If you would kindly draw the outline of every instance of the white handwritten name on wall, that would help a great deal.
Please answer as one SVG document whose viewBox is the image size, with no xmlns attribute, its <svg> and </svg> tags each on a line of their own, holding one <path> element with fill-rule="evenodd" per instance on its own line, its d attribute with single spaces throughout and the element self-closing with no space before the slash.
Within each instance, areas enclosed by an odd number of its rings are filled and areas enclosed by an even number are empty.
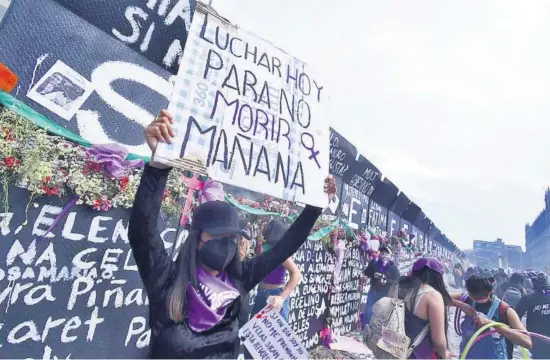
<svg viewBox="0 0 550 360">
<path fill-rule="evenodd" d="M 335 176 L 343 177 L 350 167 L 348 161 L 350 160 L 348 159 L 349 155 L 346 150 L 340 148 L 340 136 L 332 130 L 330 133 L 330 158 L 329 163 L 330 173 Z"/>
<path fill-rule="evenodd" d="M 305 347 L 309 349 L 319 344 L 320 340 L 320 333 L 324 326 L 326 315 L 326 311 L 329 304 L 329 291 L 335 267 L 334 262 L 334 256 L 328 252 L 320 241 L 307 241 L 298 251 L 294 256 L 294 260 L 302 273 L 302 278 L 301 282 L 291 295 L 290 302 L 289 317 L 288 321 L 295 335 L 301 340 Z"/>
<path fill-rule="evenodd" d="M 354 188 L 369 197 L 371 196 L 375 188 L 373 183 L 379 175 L 377 171 L 368 168 L 361 174 L 353 174 L 352 178 L 349 184 Z"/>
<path fill-rule="evenodd" d="M 71 356 L 71 351 L 96 341 L 98 333 L 101 338 L 106 331 L 120 330 L 119 349 L 130 347 L 142 349 L 148 346 L 150 337 L 146 315 L 148 302 L 147 296 L 143 289 L 128 240 L 127 230 L 128 220 L 117 217 L 112 213 L 96 213 L 72 211 L 57 226 L 56 230 L 42 238 L 54 219 L 62 210 L 60 206 L 44 205 L 30 214 L 31 222 L 25 227 L 21 227 L 15 213 L 0 213 L 0 239 L 10 242 L 0 247 L 0 305 L 5 311 L 0 327 L 0 346 L 7 350 L 16 346 L 19 352 L 25 344 L 43 344 L 43 358 Z M 159 233 L 167 250 L 171 255 L 173 246 L 179 247 L 185 240 L 185 231 L 176 239 L 176 229 L 166 228 Z M 78 344 L 66 348 L 60 344 Z M 22 354 L 37 358 L 39 354 Z M 134 351 L 127 354 L 140 354 Z M 80 356 L 73 353 L 72 357 Z"/>
<path fill-rule="evenodd" d="M 158 37 L 159 35 L 155 36 L 155 30 L 159 25 L 154 21 L 155 17 L 161 19 L 161 26 L 169 27 L 174 26 L 180 27 L 188 32 L 191 24 L 191 8 L 189 0 L 147 0 L 143 6 L 132 5 L 125 8 L 124 15 L 128 24 L 120 24 L 111 29 L 112 33 L 116 38 L 129 45 L 139 45 L 139 51 L 142 53 L 147 53 L 149 49 L 151 42 L 162 42 L 166 40 Z M 175 63 L 179 64 L 183 53 L 184 45 L 180 39 L 174 39 L 167 47 L 165 55 L 162 59 L 163 65 L 168 68 L 172 67 Z"/>
<path fill-rule="evenodd" d="M 95 93 L 81 108 L 75 115 L 79 135 L 91 143 L 99 144 L 115 142 L 122 144 L 132 153 L 149 156 L 150 152 L 139 129 L 148 125 L 160 109 L 166 107 L 173 87 L 169 75 L 177 72 L 191 23 L 194 0 L 121 0 L 114 2 L 108 2 L 68 0 L 54 0 L 71 12 L 71 16 L 78 16 L 87 21 L 86 26 L 78 30 L 70 29 L 79 39 L 80 47 L 72 47 L 60 53 L 55 45 L 43 49 L 46 55 L 51 54 L 41 67 L 54 60 L 53 56 L 68 55 L 61 59 L 75 69 L 87 69 L 81 74 L 93 82 Z M 97 49 L 96 45 L 107 34 L 117 41 L 105 41 L 105 47 Z M 133 51 L 144 56 L 140 61 L 131 62 L 127 59 L 134 57 L 127 54 Z M 132 50 L 120 53 L 119 48 L 125 48 L 125 43 Z M 96 52 L 107 52 L 109 56 L 96 56 Z M 151 95 L 148 101 L 143 101 L 143 93 Z M 27 73 L 28 78 L 33 71 L 31 67 Z M 54 7 L 48 3 L 44 7 Z M 52 24 L 48 29 L 56 29 Z M 30 44 L 35 48 L 40 44 Z M 121 136 L 119 129 L 126 135 Z M 101 60 L 94 64 L 96 58 Z"/>
<path fill-rule="evenodd" d="M 332 320 L 331 328 L 336 335 L 344 335 L 356 330 L 356 326 L 359 319 L 361 297 L 360 288 L 360 278 L 363 271 L 363 267 L 361 263 L 361 258 L 359 248 L 346 249 L 345 259 L 340 278 L 342 282 L 336 286 L 331 295 L 330 308 L 330 313 Z"/>
<path fill-rule="evenodd" d="M 368 223 L 370 227 L 378 228 L 382 231 L 386 231 L 387 217 L 387 210 L 383 208 L 378 204 L 372 201 L 371 200 L 369 207 L 369 218 Z"/>
<path fill-rule="evenodd" d="M 157 150 L 158 159 L 174 165 L 181 164 L 178 159 L 199 159 L 207 168 L 210 176 L 220 181 L 289 200 L 316 205 L 326 205 L 322 192 L 324 179 L 328 174 L 329 144 L 329 132 L 328 121 L 323 115 L 322 107 L 326 102 L 322 85 L 309 74 L 310 68 L 274 46 L 209 14 L 203 13 L 198 5 L 190 31 L 182 63 L 168 111 L 175 114 L 175 123 L 178 133 L 173 145 L 163 144 Z"/>
</svg>

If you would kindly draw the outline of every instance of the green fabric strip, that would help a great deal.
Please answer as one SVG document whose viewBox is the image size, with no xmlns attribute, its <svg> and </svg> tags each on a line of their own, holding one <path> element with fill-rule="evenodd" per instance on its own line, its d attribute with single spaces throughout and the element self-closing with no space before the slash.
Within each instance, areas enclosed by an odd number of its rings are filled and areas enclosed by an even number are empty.
<svg viewBox="0 0 550 360">
<path fill-rule="evenodd" d="M 339 220 L 335 220 L 332 224 L 320 229 L 308 237 L 308 240 L 316 241 L 320 240 L 328 235 L 338 226 Z"/>
<path fill-rule="evenodd" d="M 85 147 L 90 147 L 93 145 L 81 137 L 49 119 L 43 115 L 37 112 L 26 104 L 7 93 L 0 90 L 0 104 L 19 115 L 31 121 L 36 125 L 52 134 L 59 136 Z M 137 159 L 141 159 L 148 162 L 150 158 L 134 154 L 128 154 L 127 159 L 132 160 Z"/>
<path fill-rule="evenodd" d="M 283 217 L 283 215 L 279 213 L 272 212 L 268 212 L 261 209 L 257 209 L 249 206 L 238 203 L 231 195 L 226 195 L 225 199 L 226 201 L 240 210 L 244 211 L 252 215 L 263 216 L 270 216 Z M 317 231 L 309 236 L 308 240 L 316 241 L 320 240 L 328 235 L 339 225 L 340 221 L 341 220 L 337 219 L 332 224 L 322 228 Z"/>
<path fill-rule="evenodd" d="M 353 231 L 349 226 L 349 225 L 342 220 L 340 219 L 338 219 L 339 222 L 345 230 L 348 237 L 355 237 L 355 233 Z"/>
<path fill-rule="evenodd" d="M 264 210 L 255 208 L 250 206 L 241 204 L 236 201 L 232 196 L 228 194 L 228 195 L 224 196 L 226 201 L 240 210 L 244 211 L 252 215 L 263 216 L 275 216 L 280 217 L 283 215 L 278 213 L 272 212 L 268 212 Z"/>
</svg>

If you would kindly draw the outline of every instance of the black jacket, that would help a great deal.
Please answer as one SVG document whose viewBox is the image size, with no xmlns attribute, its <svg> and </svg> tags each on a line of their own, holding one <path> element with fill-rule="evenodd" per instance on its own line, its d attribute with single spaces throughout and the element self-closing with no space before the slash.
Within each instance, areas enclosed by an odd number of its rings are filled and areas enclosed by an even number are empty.
<svg viewBox="0 0 550 360">
<path fill-rule="evenodd" d="M 239 322 L 238 317 L 241 307 L 241 298 L 236 299 L 228 309 L 225 318 L 211 330 L 204 333 L 195 333 L 188 326 L 186 321 L 175 323 L 169 318 L 166 304 L 168 291 L 175 280 L 175 265 L 166 251 L 162 240 L 157 234 L 156 227 L 164 190 L 170 169 L 158 169 L 146 165 L 136 196 L 129 225 L 128 236 L 140 275 L 149 299 L 149 323 L 152 329 L 150 354 L 151 358 L 237 358 L 239 343 L 238 336 Z M 307 206 L 289 228 L 280 242 L 269 252 L 242 262 L 242 276 L 231 280 L 239 284 L 243 291 L 250 291 L 266 276 L 285 260 L 293 255 L 306 240 L 315 222 L 323 209 Z"/>
<path fill-rule="evenodd" d="M 535 291 L 534 293 L 522 297 L 515 309 L 520 319 L 526 314 L 526 327 L 528 331 L 546 336 L 550 336 L 550 297 L 541 291 Z M 550 343 L 546 341 L 537 341 L 533 340 L 533 347 L 530 351 L 533 359 L 548 359 L 550 352 Z M 550 287 L 545 290 L 550 293 Z"/>
</svg>

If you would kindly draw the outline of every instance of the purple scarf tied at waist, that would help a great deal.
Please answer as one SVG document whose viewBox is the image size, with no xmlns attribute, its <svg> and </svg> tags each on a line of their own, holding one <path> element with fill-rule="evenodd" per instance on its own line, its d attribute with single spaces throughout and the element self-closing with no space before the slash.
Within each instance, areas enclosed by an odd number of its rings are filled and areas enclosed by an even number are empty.
<svg viewBox="0 0 550 360">
<path fill-rule="evenodd" d="M 214 276 L 209 273 L 200 266 L 198 266 L 196 276 L 197 277 L 198 289 L 196 289 L 189 283 L 187 293 L 187 318 L 190 329 L 196 332 L 203 332 L 211 329 L 223 319 L 230 304 L 241 295 L 235 288 L 226 272 Z"/>
</svg>

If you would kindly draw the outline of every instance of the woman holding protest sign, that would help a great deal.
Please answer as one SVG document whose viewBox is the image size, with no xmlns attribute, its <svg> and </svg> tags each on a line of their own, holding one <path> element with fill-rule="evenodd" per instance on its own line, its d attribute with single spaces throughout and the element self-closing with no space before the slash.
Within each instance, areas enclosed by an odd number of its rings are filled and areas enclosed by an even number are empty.
<svg viewBox="0 0 550 360">
<path fill-rule="evenodd" d="M 294 254 L 306 240 L 322 209 L 307 205 L 282 238 L 270 251 L 251 259 L 240 260 L 237 238 L 246 235 L 240 230 L 237 210 L 227 203 L 220 201 L 207 202 L 198 206 L 194 212 L 188 237 L 178 254 L 177 262 L 172 262 L 164 248 L 163 241 L 156 235 L 156 226 L 163 194 L 170 168 L 152 161 L 145 167 L 135 199 L 128 231 L 129 241 L 132 247 L 137 266 L 149 299 L 149 319 L 151 330 L 150 357 L 155 358 L 237 358 L 239 347 L 238 331 L 239 325 L 238 317 L 241 305 L 240 296 L 252 289 L 278 266 Z M 164 109 L 150 126 L 145 129 L 147 143 L 153 152 L 159 142 L 170 142 L 175 133 L 172 127 L 173 119 Z M 330 200 L 337 191 L 334 178 L 328 177 L 325 182 L 325 190 Z"/>
</svg>

